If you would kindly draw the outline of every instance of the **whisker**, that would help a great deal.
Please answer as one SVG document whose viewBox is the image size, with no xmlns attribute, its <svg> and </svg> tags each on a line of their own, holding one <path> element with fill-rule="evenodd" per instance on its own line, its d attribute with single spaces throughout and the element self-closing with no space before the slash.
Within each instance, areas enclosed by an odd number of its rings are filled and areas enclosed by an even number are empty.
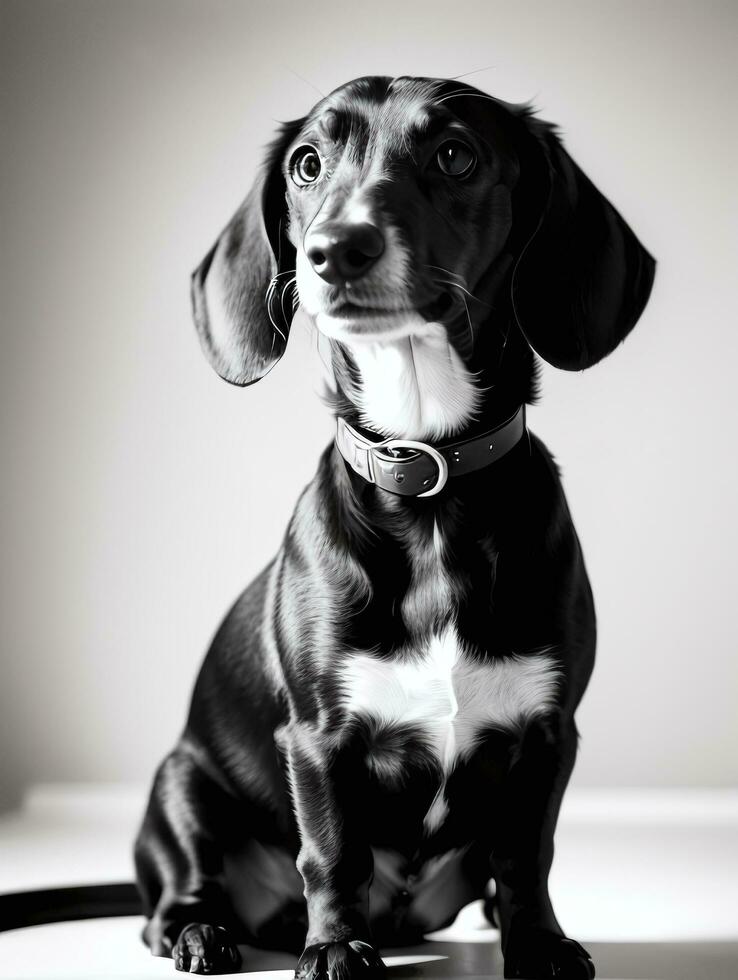
<svg viewBox="0 0 738 980">
<path fill-rule="evenodd" d="M 434 279 L 435 282 L 440 283 L 446 284 L 450 286 L 454 287 L 460 290 L 467 295 L 474 301 L 482 303 L 482 301 L 477 299 L 477 297 L 462 285 L 449 280 Z"/>
<path fill-rule="evenodd" d="M 327 357 L 323 342 L 325 338 L 315 326 L 313 326 L 316 339 L 316 350 L 320 359 L 327 376 L 326 380 L 328 384 L 332 385 L 335 391 L 335 378 L 332 363 Z"/>
<path fill-rule="evenodd" d="M 508 323 L 507 329 L 506 329 L 498 363 L 498 372 L 500 370 L 505 353 L 510 331 L 510 324 Z"/>
<path fill-rule="evenodd" d="M 288 66 L 285 66 L 290 73 L 313 89 L 324 98 L 326 97 L 325 93 L 309 80 Z"/>
<path fill-rule="evenodd" d="M 497 67 L 494 65 L 490 65 L 469 71 L 456 76 L 450 76 L 451 80 L 456 80 L 467 77 L 471 75 L 475 74 L 492 69 Z"/>
<path fill-rule="evenodd" d="M 447 284 L 456 286 L 464 291 L 473 300 L 483 305 L 490 306 L 489 304 L 479 298 L 469 290 L 465 284 L 465 278 L 460 274 L 451 271 L 442 267 L 431 265 L 426 263 L 427 268 L 435 269 L 442 272 L 446 275 L 459 279 L 460 283 L 448 282 Z M 434 281 L 439 282 L 444 281 L 433 276 Z"/>
<path fill-rule="evenodd" d="M 458 90 L 460 91 L 448 94 L 440 99 L 435 100 L 435 104 L 440 104 L 452 98 L 464 96 L 471 98 L 480 98 L 488 101 L 499 102 L 496 98 L 483 93 L 473 92 L 466 90 Z"/>
<path fill-rule="evenodd" d="M 426 267 L 440 271 L 449 276 L 457 278 L 464 281 L 464 277 L 459 274 L 445 268 L 431 264 L 425 263 Z"/>
<path fill-rule="evenodd" d="M 448 280 L 443 280 L 436 277 L 432 277 L 434 282 L 448 285 L 456 288 L 465 293 L 471 299 L 475 302 L 490 309 L 494 309 L 492 305 L 480 299 L 465 286 L 459 283 Z M 442 269 L 442 267 L 432 266 L 428 265 L 429 268 L 435 268 L 445 272 L 450 275 L 454 275 L 463 280 L 463 277 L 455 273 Z"/>
<path fill-rule="evenodd" d="M 283 317 L 286 323 L 287 317 L 284 306 L 284 297 L 287 290 L 293 282 L 296 283 L 296 277 L 292 278 L 283 286 L 280 298 L 280 306 Z"/>
<path fill-rule="evenodd" d="M 286 342 L 286 336 L 277 324 L 272 313 L 271 306 L 274 296 L 276 288 L 275 280 L 273 279 L 268 286 L 265 297 L 265 303 L 268 316 L 269 319 L 274 331 L 280 335 L 282 339 Z M 273 351 L 274 340 L 273 336 L 272 349 Z"/>
<path fill-rule="evenodd" d="M 473 324 L 464 292 L 472 299 L 480 303 L 469 290 L 457 283 L 451 281 L 434 278 L 434 282 L 448 285 L 461 291 L 461 298 L 464 305 L 467 320 L 469 328 L 469 333 L 472 349 L 474 344 L 474 333 Z M 436 269 L 441 267 L 432 267 Z"/>
<path fill-rule="evenodd" d="M 269 314 L 269 318 L 273 328 L 274 333 L 279 335 L 282 339 L 282 340 L 286 342 L 286 337 L 282 330 L 278 327 L 273 318 L 270 311 Z M 274 345 L 274 338 L 273 336 L 272 345 L 272 350 Z"/>
<path fill-rule="evenodd" d="M 464 304 L 465 309 L 468 323 L 469 327 L 469 331 L 472 348 L 473 350 L 474 340 L 474 335 L 472 321 L 469 312 L 468 306 L 465 298 L 462 294 L 462 300 Z"/>
</svg>

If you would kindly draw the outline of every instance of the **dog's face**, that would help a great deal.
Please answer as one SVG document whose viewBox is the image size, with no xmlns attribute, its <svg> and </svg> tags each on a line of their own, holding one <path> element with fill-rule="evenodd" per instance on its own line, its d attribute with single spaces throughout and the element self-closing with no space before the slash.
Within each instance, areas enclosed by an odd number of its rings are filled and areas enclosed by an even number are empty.
<svg viewBox="0 0 738 980">
<path fill-rule="evenodd" d="M 549 125 L 534 119 L 526 108 L 508 105 L 462 83 L 431 79 L 370 77 L 349 82 L 318 103 L 307 116 L 283 126 L 248 197 L 193 276 L 193 310 L 203 346 L 218 373 L 233 384 L 249 384 L 263 376 L 283 354 L 293 313 L 298 302 L 323 333 L 343 343 L 421 335 L 427 324 L 443 328 L 467 363 L 485 349 L 485 337 L 515 325 L 538 353 L 554 365 L 572 370 L 590 366 L 610 352 L 635 324 L 649 296 L 655 264 L 619 214 L 572 161 Z"/>
<path fill-rule="evenodd" d="M 370 337 L 389 339 L 421 332 L 424 324 L 442 321 L 451 329 L 464 318 L 468 301 L 509 237 L 513 220 L 511 196 L 519 175 L 519 162 L 502 120 L 488 119 L 480 126 L 480 113 L 467 103 L 465 107 L 439 82 L 401 78 L 390 84 L 365 78 L 339 89 L 314 108 L 287 149 L 282 162 L 288 206 L 288 235 L 296 255 L 296 282 L 300 305 L 326 336 L 348 341 Z"/>
</svg>

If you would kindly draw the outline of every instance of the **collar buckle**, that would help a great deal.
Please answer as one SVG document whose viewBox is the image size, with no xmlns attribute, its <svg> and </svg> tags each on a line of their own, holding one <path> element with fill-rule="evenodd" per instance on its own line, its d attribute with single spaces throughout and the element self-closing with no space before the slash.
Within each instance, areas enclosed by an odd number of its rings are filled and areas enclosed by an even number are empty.
<svg viewBox="0 0 738 980">
<path fill-rule="evenodd" d="M 390 439 L 381 443 L 372 445 L 371 452 L 390 462 L 398 460 L 394 454 L 395 450 L 414 452 L 415 456 L 420 453 L 427 455 L 433 461 L 437 468 L 436 481 L 429 490 L 416 494 L 416 498 L 424 498 L 433 496 L 441 492 L 448 479 L 448 464 L 443 455 L 433 447 L 420 441 L 401 439 Z M 380 450 L 388 450 L 391 455 L 384 455 Z"/>
</svg>

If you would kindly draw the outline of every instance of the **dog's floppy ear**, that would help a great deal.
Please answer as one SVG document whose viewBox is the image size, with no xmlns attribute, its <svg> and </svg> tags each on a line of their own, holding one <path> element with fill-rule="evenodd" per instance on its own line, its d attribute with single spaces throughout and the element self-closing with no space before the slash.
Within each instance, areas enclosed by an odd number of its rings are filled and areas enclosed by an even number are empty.
<svg viewBox="0 0 738 980">
<path fill-rule="evenodd" d="M 551 126 L 528 117 L 521 119 L 528 133 L 528 151 L 537 159 L 533 166 L 534 180 L 543 191 L 532 235 L 522 249 L 513 274 L 512 295 L 516 321 L 529 343 L 546 361 L 559 368 L 577 371 L 591 366 L 611 352 L 636 324 L 649 298 L 655 271 L 655 262 L 614 207 L 605 198 L 566 152 Z M 530 175 L 521 182 L 528 193 L 532 191 Z"/>
<path fill-rule="evenodd" d="M 191 291 L 193 314 L 202 347 L 218 374 L 232 384 L 244 386 L 256 382 L 270 370 L 283 355 L 296 303 L 295 278 L 295 251 L 286 234 L 287 215 L 286 188 L 281 166 L 284 154 L 304 122 L 300 119 L 282 125 L 280 133 L 269 147 L 262 167 L 247 197 L 192 277 Z"/>
</svg>

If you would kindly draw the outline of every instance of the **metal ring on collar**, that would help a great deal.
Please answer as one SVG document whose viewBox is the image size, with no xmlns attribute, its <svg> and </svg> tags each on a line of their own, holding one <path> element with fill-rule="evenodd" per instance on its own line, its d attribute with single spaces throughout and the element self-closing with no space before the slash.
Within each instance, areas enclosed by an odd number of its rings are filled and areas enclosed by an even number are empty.
<svg viewBox="0 0 738 980">
<path fill-rule="evenodd" d="M 399 439 L 390 439 L 381 444 L 371 447 L 373 452 L 384 449 L 404 449 L 413 450 L 428 455 L 437 466 L 438 474 L 435 484 L 429 490 L 416 495 L 419 498 L 429 497 L 438 494 L 444 487 L 448 479 L 448 468 L 447 461 L 439 451 L 423 442 Z M 397 461 L 394 457 L 389 456 L 383 458 Z"/>
</svg>

